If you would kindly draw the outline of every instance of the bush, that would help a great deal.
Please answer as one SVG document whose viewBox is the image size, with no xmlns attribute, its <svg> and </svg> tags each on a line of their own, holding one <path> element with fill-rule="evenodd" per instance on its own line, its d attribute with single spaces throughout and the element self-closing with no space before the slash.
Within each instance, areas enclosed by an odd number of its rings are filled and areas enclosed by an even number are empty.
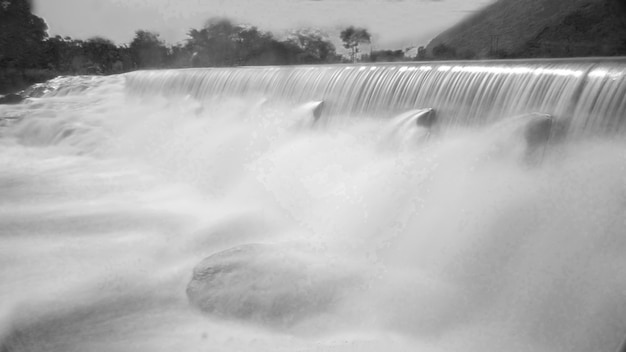
<svg viewBox="0 0 626 352">
<path fill-rule="evenodd" d="M 28 69 L 24 70 L 10 69 L 0 69 L 0 94 L 6 94 L 16 92 L 24 89 L 33 84 L 44 82 L 59 75 L 59 72 L 48 69 Z"/>
</svg>

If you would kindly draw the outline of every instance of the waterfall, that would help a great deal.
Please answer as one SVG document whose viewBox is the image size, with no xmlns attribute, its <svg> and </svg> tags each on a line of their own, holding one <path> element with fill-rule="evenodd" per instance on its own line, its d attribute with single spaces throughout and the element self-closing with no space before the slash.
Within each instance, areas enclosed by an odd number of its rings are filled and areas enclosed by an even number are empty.
<svg viewBox="0 0 626 352">
<path fill-rule="evenodd" d="M 24 90 L 24 103 L 0 106 L 0 351 L 166 351 L 177 350 L 264 351 L 486 351 L 617 351 L 626 336 L 626 167 L 624 58 L 563 59 L 222 68 L 140 71 L 120 75 L 60 77 Z"/>
<path fill-rule="evenodd" d="M 127 89 L 134 95 L 190 95 L 200 100 L 220 96 L 257 96 L 294 103 L 303 103 L 309 101 L 322 101 L 326 102 L 327 119 L 349 116 L 377 116 L 388 117 L 405 110 L 430 107 L 437 110 L 446 125 L 481 125 L 501 118 L 534 112 L 543 112 L 571 122 L 572 133 L 583 134 L 600 132 L 621 133 L 624 128 L 622 113 L 624 109 L 624 60 L 610 60 L 563 60 L 456 62 L 277 67 L 225 68 L 155 71 L 129 74 L 127 78 Z"/>
</svg>

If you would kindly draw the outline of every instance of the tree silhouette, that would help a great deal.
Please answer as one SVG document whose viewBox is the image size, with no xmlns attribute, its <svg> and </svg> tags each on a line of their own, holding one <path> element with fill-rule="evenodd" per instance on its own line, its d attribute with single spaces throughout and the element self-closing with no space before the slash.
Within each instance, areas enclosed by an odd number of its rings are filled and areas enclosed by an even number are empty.
<svg viewBox="0 0 626 352">
<path fill-rule="evenodd" d="M 333 44 L 328 40 L 326 35 L 318 30 L 307 28 L 291 31 L 287 39 L 288 42 L 299 48 L 298 62 L 306 64 L 332 62 L 336 60 L 336 50 Z"/>
<path fill-rule="evenodd" d="M 187 42 L 187 45 L 191 52 L 194 52 L 194 66 L 231 66 L 236 63 L 235 52 L 236 41 L 240 28 L 234 24 L 229 19 L 223 18 L 214 18 L 209 20 L 205 23 L 204 27 L 199 30 L 195 29 L 191 29 L 188 33 L 189 38 Z"/>
<path fill-rule="evenodd" d="M 376 51 L 372 51 L 368 58 L 368 61 L 373 62 L 391 62 L 402 61 L 406 60 L 405 55 L 403 50 L 380 50 Z"/>
<path fill-rule="evenodd" d="M 433 48 L 432 51 L 433 57 L 438 60 L 452 60 L 457 58 L 457 54 L 456 49 L 443 43 L 441 43 Z"/>
<path fill-rule="evenodd" d="M 97 74 L 105 73 L 111 71 L 114 62 L 119 60 L 119 54 L 118 47 L 110 40 L 103 37 L 98 36 L 87 39 L 83 44 L 83 48 L 84 54 L 88 60 L 87 64 L 88 73 Z"/>
<path fill-rule="evenodd" d="M 74 57 L 81 55 L 83 55 L 83 41 L 73 39 L 69 37 L 62 37 L 58 35 L 57 36 L 49 38 L 43 43 L 43 59 L 42 66 L 48 66 L 56 70 L 63 72 L 73 72 L 73 68 L 71 64 Z"/>
<path fill-rule="evenodd" d="M 31 13 L 31 2 L 27 0 L 0 0 L 0 68 L 4 68 L 11 67 L 23 69 L 35 66 L 39 63 L 43 41 L 47 36 L 47 26 L 43 19 Z"/>
<path fill-rule="evenodd" d="M 366 29 L 362 28 L 358 28 L 351 26 L 342 31 L 340 34 L 340 37 L 344 44 L 345 48 L 350 50 L 350 56 L 352 61 L 356 63 L 357 56 L 358 51 L 359 53 L 359 45 L 363 43 L 371 43 L 371 35 Z"/>
<path fill-rule="evenodd" d="M 191 65 L 195 67 L 214 66 L 267 65 L 280 65 L 298 63 L 297 55 L 301 51 L 294 43 L 277 41 L 270 32 L 261 31 L 255 26 L 235 24 L 230 20 L 225 18 L 212 18 L 207 21 L 202 29 L 191 29 L 188 33 L 189 38 L 185 49 L 192 53 L 191 60 Z"/>
<path fill-rule="evenodd" d="M 130 44 L 129 49 L 133 60 L 136 66 L 140 68 L 151 68 L 162 67 L 165 63 L 168 52 L 168 48 L 165 46 L 164 42 L 159 39 L 159 34 L 157 33 L 144 30 L 136 30 L 134 38 Z"/>
</svg>

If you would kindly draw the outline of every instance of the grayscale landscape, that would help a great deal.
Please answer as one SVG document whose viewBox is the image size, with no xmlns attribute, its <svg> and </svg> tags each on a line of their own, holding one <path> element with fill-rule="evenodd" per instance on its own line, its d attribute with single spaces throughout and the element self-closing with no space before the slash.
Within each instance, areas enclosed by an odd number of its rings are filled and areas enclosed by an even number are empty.
<svg viewBox="0 0 626 352">
<path fill-rule="evenodd" d="M 159 0 L 0 0 L 0 352 L 171 351 L 430 351 L 626 352 L 626 2 L 622 0 Z"/>
</svg>

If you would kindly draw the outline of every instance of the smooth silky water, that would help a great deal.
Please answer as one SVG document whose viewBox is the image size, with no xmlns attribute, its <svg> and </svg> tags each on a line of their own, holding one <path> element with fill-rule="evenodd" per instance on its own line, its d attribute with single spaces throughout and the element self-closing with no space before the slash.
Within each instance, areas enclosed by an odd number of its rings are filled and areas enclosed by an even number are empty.
<svg viewBox="0 0 626 352">
<path fill-rule="evenodd" d="M 522 61 L 205 69 L 135 72 L 112 77 L 60 77 L 37 89 L 42 96 L 0 109 L 0 351 L 588 351 L 617 351 L 626 333 L 626 81 L 624 60 L 594 60 Z M 200 311 L 187 295 L 194 267 L 216 253 L 232 253 L 232 248 L 257 248 L 254 256 L 243 255 L 244 274 L 228 276 L 210 293 L 213 311 Z M 534 146 L 525 131 L 548 113 L 555 125 L 548 141 Z M 413 122 L 426 107 L 436 110 L 437 122 L 431 129 Z"/>
</svg>

